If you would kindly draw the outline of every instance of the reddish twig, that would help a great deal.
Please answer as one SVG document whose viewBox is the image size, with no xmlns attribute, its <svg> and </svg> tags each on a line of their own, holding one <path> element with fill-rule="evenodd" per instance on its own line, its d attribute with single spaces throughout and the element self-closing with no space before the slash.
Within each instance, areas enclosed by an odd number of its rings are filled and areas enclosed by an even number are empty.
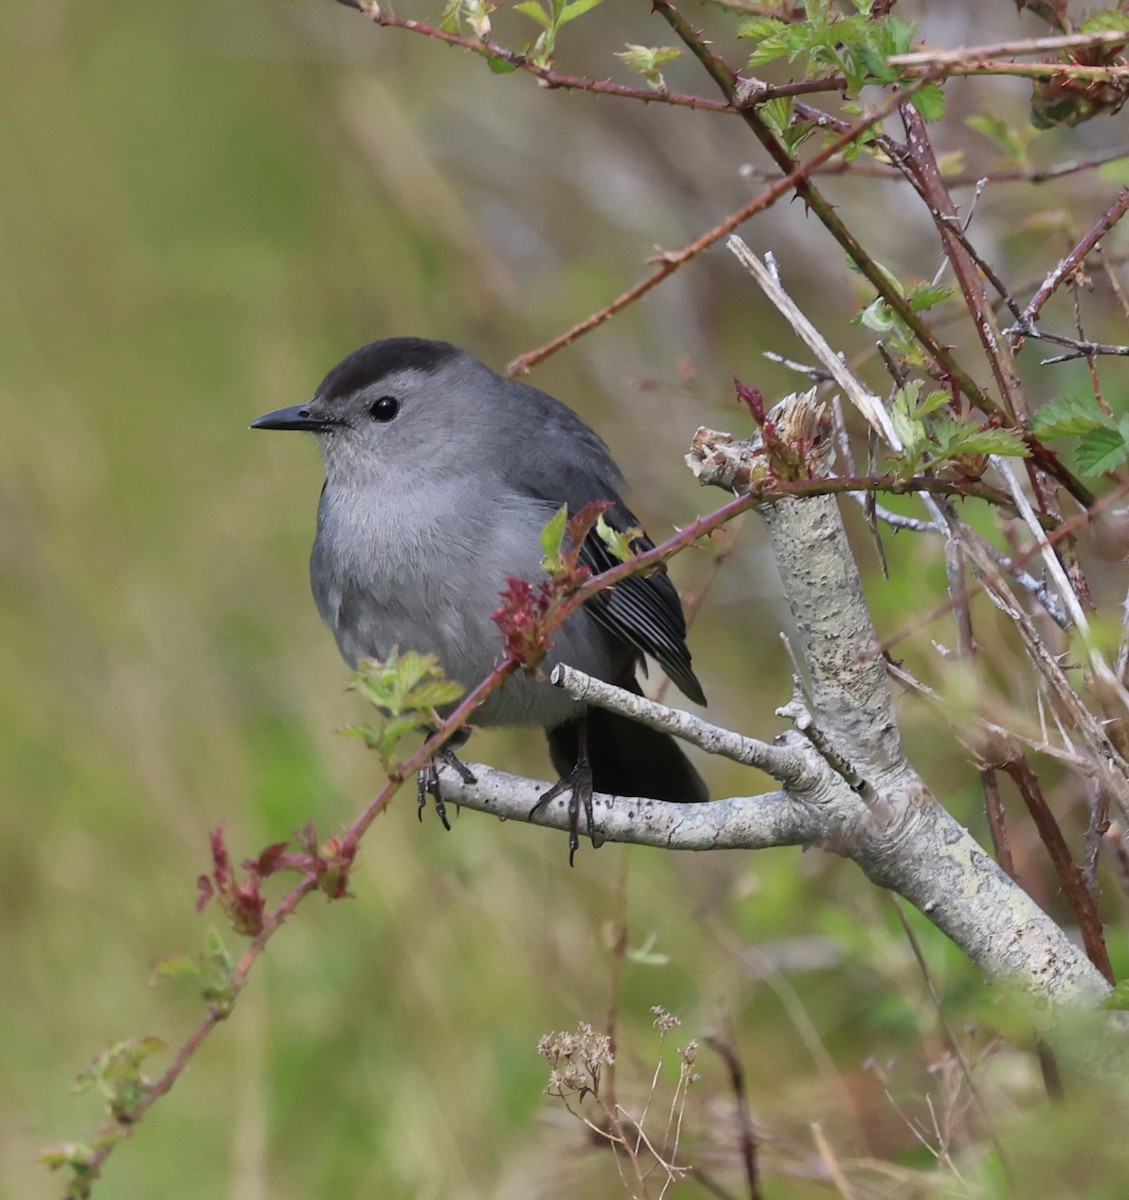
<svg viewBox="0 0 1129 1200">
<path fill-rule="evenodd" d="M 116 1146 L 133 1135 L 142 1117 L 159 1099 L 170 1091 L 214 1028 L 227 1018 L 252 969 L 277 931 L 305 898 L 320 888 L 317 876 L 310 875 L 285 895 L 273 911 L 264 918 L 261 928 L 242 955 L 229 980 L 230 1002 L 223 1006 L 214 1006 L 178 1049 L 172 1062 L 162 1075 L 148 1087 L 129 1113 L 129 1122 L 108 1122 L 99 1132 L 113 1132 L 115 1136 L 102 1141 L 93 1155 L 83 1163 L 84 1178 L 91 1182 L 99 1177 L 105 1162 Z M 476 708 L 519 666 L 515 660 L 505 660 L 463 699 L 438 732 L 406 760 L 342 835 L 342 842 L 355 844 L 392 800 L 404 780 L 425 764 L 466 722 Z"/>
<path fill-rule="evenodd" d="M 657 270 L 621 294 L 602 308 L 543 345 L 518 357 L 507 368 L 507 376 L 512 377 L 523 375 L 550 356 L 600 325 L 639 299 L 686 263 L 727 236 L 754 215 L 766 209 L 795 188 L 820 165 L 839 153 L 896 108 L 901 101 L 901 97 L 893 97 L 856 126 L 845 125 L 844 131 L 806 163 L 795 165 L 785 177 L 713 228 L 678 250 L 659 255 Z"/>
<path fill-rule="evenodd" d="M 985 802 L 985 811 L 996 859 L 1002 869 L 1014 880 L 1016 876 L 1007 829 L 1005 813 L 1001 799 L 996 771 L 994 767 L 984 767 L 979 770 Z"/>
<path fill-rule="evenodd" d="M 952 268 L 1003 401 L 1004 410 L 1012 424 L 1019 424 L 1023 414 L 1021 395 L 1009 348 L 1000 336 L 979 272 L 960 225 L 956 207 L 942 178 L 922 117 L 910 104 L 903 104 L 900 109 L 907 136 L 906 165 L 910 176 L 933 217 L 946 255 Z"/>
<path fill-rule="evenodd" d="M 957 211 L 940 172 L 921 116 L 910 104 L 902 104 L 901 112 L 907 132 L 907 153 L 895 155 L 895 161 L 918 192 L 934 219 L 947 257 L 953 269 L 973 325 L 996 382 L 1008 420 L 1022 432 L 1026 425 L 1027 413 L 1014 360 L 1012 342 L 1001 333 L 978 271 L 983 271 L 1016 316 L 1018 307 L 1003 283 L 973 248 L 959 221 Z M 1043 495 L 1035 468 L 1041 469 L 1067 489 L 1084 506 L 1093 503 L 1094 495 L 1036 439 L 1027 438 L 1031 456 L 1027 468 L 1036 496 Z"/>
<path fill-rule="evenodd" d="M 1096 904 L 1098 899 L 1098 886 L 1097 869 L 1101 846 L 1111 826 L 1110 813 L 1110 799 L 1108 791 L 1094 783 L 1090 785 L 1092 793 L 1091 806 L 1091 814 L 1086 836 L 1086 854 L 1082 874 L 1086 886 Z"/>
<path fill-rule="evenodd" d="M 1093 897 L 1087 888 L 1081 872 L 1072 858 L 1061 830 L 1043 794 L 1037 778 L 1024 757 L 1013 757 L 1001 767 L 1011 777 L 1026 805 L 1054 867 L 1064 895 L 1077 921 L 1087 955 L 1112 986 L 1115 981 L 1104 940 L 1101 920 Z"/>
<path fill-rule="evenodd" d="M 976 405 L 988 413 L 998 412 L 998 407 L 959 364 L 949 347 L 939 341 L 900 291 L 840 218 L 836 208 L 805 176 L 796 184 L 796 191 L 883 299 L 938 365 L 938 369 Z M 653 7 L 701 62 L 728 100 L 736 103 L 739 83 L 738 76 L 688 23 L 670 0 L 653 0 Z M 754 108 L 741 107 L 741 115 L 758 140 L 785 174 L 794 172 L 797 164 Z M 895 96 L 904 103 L 917 91 L 939 76 L 926 72 Z"/>
<path fill-rule="evenodd" d="M 1047 276 L 1042 285 L 1025 308 L 1020 321 L 1006 333 L 1016 342 L 1029 333 L 1029 328 L 1037 319 L 1042 308 L 1068 275 L 1077 270 L 1086 257 L 1129 209 L 1129 189 L 1123 189 L 1114 203 L 1085 234 Z"/>
<path fill-rule="evenodd" d="M 739 1057 L 729 1041 L 715 1034 L 707 1035 L 703 1039 L 721 1058 L 727 1068 L 734 1097 L 739 1145 L 747 1183 L 749 1200 L 762 1200 L 763 1193 L 760 1186 L 757 1139 L 751 1116 L 745 1084 L 745 1072 Z"/>
<path fill-rule="evenodd" d="M 1005 493 L 980 481 L 953 481 L 917 476 L 904 481 L 888 476 L 876 477 L 831 477 L 808 480 L 769 480 L 753 484 L 751 490 L 743 493 L 711 513 L 681 528 L 676 535 L 646 551 L 592 578 L 577 590 L 562 607 L 562 620 L 598 592 L 631 575 L 659 567 L 680 551 L 753 506 L 781 499 L 874 490 L 901 494 L 925 491 L 948 496 L 980 499 L 1014 512 L 1011 500 Z M 1083 513 L 1073 520 L 1083 524 L 1090 514 Z M 1053 531 L 1047 534 L 1051 542 L 1057 533 Z M 1033 547 L 1031 554 L 1039 553 L 1042 547 Z M 965 590 L 972 595 L 976 584 Z"/>
<path fill-rule="evenodd" d="M 620 84 L 609 80 L 599 80 L 562 73 L 554 68 L 536 63 L 525 55 L 510 50 L 490 40 L 462 35 L 416 20 L 397 16 L 372 0 L 336 0 L 366 15 L 374 24 L 386 28 L 395 28 L 418 34 L 491 60 L 503 63 L 514 69 L 535 76 L 544 87 L 575 90 L 621 98 L 715 112 L 732 113 L 736 111 L 732 104 L 699 97 Z M 833 83 L 826 86 L 798 88 L 787 84 L 784 93 L 769 88 L 770 95 L 795 94 L 799 91 L 827 90 Z"/>
<path fill-rule="evenodd" d="M 1006 171 L 968 172 L 945 176 L 945 182 L 949 189 L 977 186 L 984 182 L 989 184 L 1020 183 L 1040 184 L 1095 168 L 1129 156 L 1129 147 L 1120 147 L 1097 153 L 1084 159 L 1043 167 L 1029 167 Z M 813 173 L 817 175 L 840 174 L 862 175 L 868 177 L 896 181 L 904 178 L 904 172 L 896 168 L 873 162 L 856 160 L 852 162 L 838 162 L 826 164 Z M 753 169 L 747 172 L 746 177 L 762 181 L 770 177 L 768 172 Z"/>
</svg>

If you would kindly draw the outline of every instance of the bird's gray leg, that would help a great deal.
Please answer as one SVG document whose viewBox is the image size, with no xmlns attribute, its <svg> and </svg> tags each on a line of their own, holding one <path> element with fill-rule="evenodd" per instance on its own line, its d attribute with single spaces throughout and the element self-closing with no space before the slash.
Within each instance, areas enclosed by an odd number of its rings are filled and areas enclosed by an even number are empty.
<svg viewBox="0 0 1129 1200">
<path fill-rule="evenodd" d="M 585 812 L 587 832 L 595 849 L 601 844 L 597 838 L 594 827 L 593 794 L 593 775 L 588 752 L 588 726 L 586 717 L 581 720 L 578 730 L 578 754 L 577 761 L 571 772 L 542 794 L 530 812 L 530 818 L 545 803 L 568 791 L 570 795 L 568 812 L 569 816 L 569 860 L 572 867 L 575 853 L 579 846 L 579 812 L 582 804 Z"/>
<path fill-rule="evenodd" d="M 453 768 L 465 783 L 472 784 L 476 782 L 475 776 L 456 755 L 455 751 L 463 746 L 469 738 L 469 731 L 463 730 L 434 752 L 417 774 L 417 797 L 418 815 L 421 822 L 428 795 L 433 797 L 437 814 L 445 829 L 449 831 L 450 827 L 441 793 L 437 765 L 442 764 Z"/>
</svg>

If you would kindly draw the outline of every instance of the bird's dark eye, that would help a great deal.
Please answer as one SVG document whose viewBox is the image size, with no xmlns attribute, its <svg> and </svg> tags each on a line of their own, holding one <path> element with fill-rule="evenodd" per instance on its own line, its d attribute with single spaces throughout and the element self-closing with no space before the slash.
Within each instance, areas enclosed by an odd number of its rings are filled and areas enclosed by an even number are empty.
<svg viewBox="0 0 1129 1200">
<path fill-rule="evenodd" d="M 384 395 L 375 400 L 370 407 L 370 413 L 375 420 L 382 422 L 391 421 L 398 413 L 400 406 L 399 402 L 394 396 Z"/>
</svg>

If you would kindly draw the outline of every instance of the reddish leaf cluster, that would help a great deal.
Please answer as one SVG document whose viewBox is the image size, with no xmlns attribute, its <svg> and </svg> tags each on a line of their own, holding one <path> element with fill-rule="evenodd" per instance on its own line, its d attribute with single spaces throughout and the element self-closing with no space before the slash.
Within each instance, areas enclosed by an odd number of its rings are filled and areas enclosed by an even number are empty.
<svg viewBox="0 0 1129 1200">
<path fill-rule="evenodd" d="M 758 428 L 764 432 L 767 426 L 775 435 L 775 427 L 767 415 L 763 393 L 758 387 L 745 385 L 738 379 L 734 377 L 733 381 L 739 398 L 748 408 Z"/>
<path fill-rule="evenodd" d="M 255 862 L 247 861 L 242 864 L 248 875 L 242 881 L 238 879 L 227 847 L 223 829 L 219 826 L 210 836 L 213 864 L 212 876 L 200 875 L 197 882 L 198 894 L 196 906 L 199 912 L 213 899 L 219 903 L 236 932 L 253 937 L 262 930 L 265 899 L 260 886 L 262 879 L 277 870 L 288 843 L 277 843 L 267 847 Z"/>
<path fill-rule="evenodd" d="M 550 577 L 534 585 L 523 579 L 507 576 L 507 588 L 498 594 L 502 603 L 490 616 L 502 633 L 506 657 L 529 669 L 535 668 L 549 650 L 557 623 L 554 618 L 562 603 L 592 577 L 591 569 L 580 560 L 583 544 L 603 513 L 612 506 L 611 501 L 597 501 L 588 504 L 568 517 L 559 546 L 548 546 L 545 565 Z"/>
<path fill-rule="evenodd" d="M 561 553 L 561 562 L 568 572 L 568 577 L 562 580 L 570 592 L 582 586 L 591 575 L 590 570 L 579 561 L 581 550 L 585 541 L 596 525 L 603 513 L 612 507 L 612 501 L 603 500 L 590 502 L 569 517 Z"/>
<path fill-rule="evenodd" d="M 348 887 L 351 869 L 358 849 L 356 838 L 350 835 L 342 838 L 335 834 L 330 836 L 322 846 L 318 845 L 316 832 L 311 821 L 297 833 L 296 839 L 304 854 L 292 857 L 294 867 L 306 875 L 316 878 L 319 888 L 332 900 L 351 896 Z"/>
<path fill-rule="evenodd" d="M 808 461 L 815 444 L 807 438 L 797 435 L 797 430 L 788 429 L 783 431 L 769 415 L 761 389 L 744 384 L 734 376 L 733 382 L 739 398 L 748 408 L 762 438 L 764 460 L 772 477 L 782 480 L 791 480 L 814 477 Z"/>
<path fill-rule="evenodd" d="M 520 578 L 508 577 L 506 589 L 499 593 L 502 605 L 490 615 L 502 634 L 506 657 L 519 663 L 524 667 L 533 667 L 544 657 L 551 645 L 553 631 L 549 628 L 548 617 L 559 589 L 556 580 L 545 580 L 535 586 Z"/>
<path fill-rule="evenodd" d="M 301 853 L 288 853 L 289 842 L 281 842 L 268 845 L 256 859 L 245 859 L 241 865 L 246 877 L 239 880 L 226 844 L 223 827 L 215 829 L 210 836 L 213 864 L 212 875 L 200 875 L 197 881 L 197 911 L 201 911 L 214 898 L 220 905 L 236 932 L 253 938 L 263 930 L 265 902 L 261 881 L 282 870 L 291 870 L 316 880 L 319 888 L 333 900 L 347 896 L 350 870 L 357 851 L 355 838 L 332 836 L 320 848 L 312 822 L 297 833 L 295 838 Z"/>
</svg>

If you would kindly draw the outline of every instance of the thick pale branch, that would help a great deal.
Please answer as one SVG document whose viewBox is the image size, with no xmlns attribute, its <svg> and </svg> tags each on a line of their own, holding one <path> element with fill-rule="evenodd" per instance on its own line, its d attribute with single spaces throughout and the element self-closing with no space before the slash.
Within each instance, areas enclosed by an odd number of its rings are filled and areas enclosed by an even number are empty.
<svg viewBox="0 0 1129 1200">
<path fill-rule="evenodd" d="M 813 714 L 820 728 L 862 772 L 891 769 L 901 758 L 900 742 L 884 663 L 872 651 L 879 643 L 863 597 L 861 583 L 834 497 L 820 497 L 799 501 L 781 501 L 762 510 L 799 638 L 802 657 L 810 673 Z"/>
<path fill-rule="evenodd" d="M 819 789 L 788 792 L 808 815 L 818 809 L 816 843 L 853 859 L 870 879 L 910 900 L 991 976 L 1010 976 L 1038 994 L 1065 1000 L 1095 1000 L 1108 988 L 1100 974 L 1035 902 L 998 867 L 966 830 L 937 803 L 902 753 L 884 661 L 874 653 L 877 641 L 838 508 L 831 496 L 758 505 L 769 531 L 785 594 L 796 625 L 800 656 L 809 676 L 809 714 L 799 714 L 814 726 L 811 742 L 829 777 Z M 808 459 L 795 467 L 798 474 L 822 468 L 829 440 L 810 433 L 820 426 L 809 395 L 784 401 L 768 414 L 777 442 L 793 428 L 806 432 L 790 444 L 794 450 L 807 445 Z M 773 458 L 758 438 L 746 445 L 747 478 L 771 470 Z M 691 462 L 699 477 L 708 482 L 709 459 Z"/>
<path fill-rule="evenodd" d="M 751 849 L 808 844 L 818 839 L 818 829 L 810 814 L 781 791 L 761 795 L 697 804 L 678 804 L 654 800 L 596 794 L 594 802 L 595 829 L 602 840 L 682 850 Z M 451 768 L 439 767 L 445 801 L 510 820 L 515 820 L 564 831 L 570 829 L 567 794 L 533 809 L 551 784 L 504 773 L 478 763 L 470 765 L 477 782 L 467 784 Z"/>
<path fill-rule="evenodd" d="M 1109 991 L 1099 972 L 1027 894 L 1012 881 L 956 821 L 930 797 L 915 775 L 907 770 L 887 779 L 879 804 L 868 806 L 810 750 L 796 750 L 809 756 L 808 785 L 802 793 L 783 791 L 683 805 L 644 799 L 595 795 L 595 828 L 600 839 L 677 850 L 763 849 L 796 845 L 817 847 L 852 858 L 872 881 L 905 897 L 963 949 L 991 978 L 1011 978 L 1041 997 L 1062 1002 L 1094 1002 Z M 439 768 L 446 801 L 499 817 L 561 830 L 569 829 L 567 796 L 538 807 L 539 798 L 550 785 L 472 764 L 476 782 L 468 785 L 451 768 Z"/>
</svg>

